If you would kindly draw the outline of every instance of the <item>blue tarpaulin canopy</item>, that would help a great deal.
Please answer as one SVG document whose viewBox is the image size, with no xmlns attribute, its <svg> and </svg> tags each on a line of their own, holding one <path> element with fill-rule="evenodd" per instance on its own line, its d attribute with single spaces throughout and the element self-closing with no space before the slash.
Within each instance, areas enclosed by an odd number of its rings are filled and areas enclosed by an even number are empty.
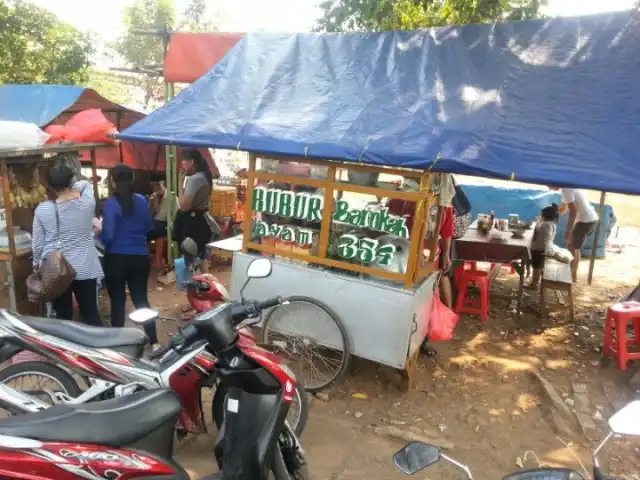
<svg viewBox="0 0 640 480">
<path fill-rule="evenodd" d="M 247 34 L 213 69 L 161 109 L 122 132 L 121 139 L 234 149 L 311 158 L 330 159 L 511 179 L 526 182 L 588 188 L 621 193 L 640 193 L 640 86 L 640 19 L 628 11 L 614 14 L 487 25 L 473 25 L 404 32 L 329 34 Z"/>
<path fill-rule="evenodd" d="M 0 86 L 0 120 L 29 122 L 44 128 L 50 124 L 63 124 L 73 115 L 88 109 L 100 109 L 111 122 L 119 128 L 126 128 L 145 116 L 144 114 L 112 102 L 103 97 L 93 89 L 75 86 L 37 84 L 33 85 L 9 84 Z M 136 169 L 151 170 L 164 170 L 164 150 L 154 145 L 135 145 L 125 142 L 121 147 L 104 148 L 96 151 L 97 167 L 102 168 L 109 168 L 122 162 Z M 79 153 L 82 160 L 89 160 L 89 153 L 84 151 Z"/>
<path fill-rule="evenodd" d="M 0 120 L 21 121 L 35 124 L 41 127 L 46 126 L 63 113 L 76 113 L 91 108 L 98 108 L 106 112 L 131 112 L 130 109 L 110 102 L 93 90 L 82 87 L 62 85 L 10 85 L 0 85 Z M 137 116 L 142 117 L 142 113 Z"/>
</svg>

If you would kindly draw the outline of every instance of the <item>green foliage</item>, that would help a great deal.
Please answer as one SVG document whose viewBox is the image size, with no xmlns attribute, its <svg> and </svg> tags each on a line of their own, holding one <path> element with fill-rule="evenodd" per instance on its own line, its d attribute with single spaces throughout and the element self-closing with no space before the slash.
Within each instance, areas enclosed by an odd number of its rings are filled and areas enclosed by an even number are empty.
<svg viewBox="0 0 640 480">
<path fill-rule="evenodd" d="M 163 41 L 160 36 L 146 35 L 139 35 L 134 32 L 147 31 L 162 31 L 169 32 L 175 29 L 181 31 L 210 31 L 214 29 L 213 23 L 208 18 L 207 0 L 192 0 L 178 20 L 174 0 L 137 0 L 125 9 L 123 17 L 126 33 L 114 45 L 116 52 L 126 60 L 130 65 L 139 67 L 162 64 L 164 56 Z"/>
<path fill-rule="evenodd" d="M 540 7 L 546 4 L 546 0 L 326 0 L 320 4 L 322 16 L 317 22 L 315 30 L 332 32 L 349 31 L 371 31 L 406 30 L 451 25 L 519 20 L 540 17 Z"/>
<path fill-rule="evenodd" d="M 209 0 L 191 0 L 188 6 L 178 20 L 174 0 L 136 0 L 124 10 L 123 19 L 126 32 L 112 47 L 124 60 L 129 66 L 141 68 L 158 67 L 163 65 L 164 55 L 164 40 L 161 35 L 140 35 L 139 32 L 164 32 L 168 34 L 175 29 L 179 31 L 209 31 L 214 30 L 213 23 L 207 20 L 208 14 L 207 4 Z M 159 76 L 154 78 L 146 75 L 139 78 L 139 85 L 145 90 L 145 109 L 149 106 L 152 99 L 159 100 L 163 98 L 163 91 Z"/>
<path fill-rule="evenodd" d="M 101 95 L 107 99 L 115 103 L 126 106 L 134 102 L 134 94 L 139 83 L 134 78 L 110 72 L 106 72 L 90 69 L 89 76 L 86 86 L 97 91 Z"/>
<path fill-rule="evenodd" d="M 93 53 L 90 38 L 69 25 L 60 21 L 57 17 L 46 10 L 24 0 L 0 0 L 0 83 L 20 83 L 82 84 L 87 80 L 91 54 Z"/>
<path fill-rule="evenodd" d="M 207 3 L 211 4 L 213 2 L 206 0 L 192 0 L 183 13 L 182 23 L 179 26 L 177 30 L 195 32 L 208 32 L 216 30 L 215 26 L 211 19 L 211 12 L 209 11 Z"/>
<path fill-rule="evenodd" d="M 135 32 L 144 31 L 171 31 L 175 24 L 176 14 L 173 0 L 137 0 L 132 4 L 126 7 L 123 16 L 123 21 L 126 32 L 114 45 L 115 50 L 128 63 L 134 66 L 140 66 L 161 65 L 164 57 L 163 42 L 162 38 L 156 35 L 140 35 Z"/>
</svg>

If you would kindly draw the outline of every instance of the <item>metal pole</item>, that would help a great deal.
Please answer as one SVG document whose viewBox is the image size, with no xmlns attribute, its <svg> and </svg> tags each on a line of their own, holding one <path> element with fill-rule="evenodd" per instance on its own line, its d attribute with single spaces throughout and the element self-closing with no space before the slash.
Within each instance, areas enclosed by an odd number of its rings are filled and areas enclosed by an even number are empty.
<svg viewBox="0 0 640 480">
<path fill-rule="evenodd" d="M 170 171 L 173 196 L 171 203 L 170 201 L 171 223 L 171 229 L 173 226 L 173 220 L 177 211 L 177 194 L 179 190 L 177 170 L 177 161 L 176 148 L 173 144 L 168 147 L 168 158 Z M 169 239 L 168 252 L 169 258 L 169 262 L 172 263 L 174 258 L 176 258 L 176 246 L 174 242 Z M 174 98 L 175 95 L 174 84 L 169 82 L 168 87 L 168 93 L 169 101 Z"/>
<path fill-rule="evenodd" d="M 98 214 L 99 210 L 99 197 L 98 186 L 97 171 L 97 167 L 96 152 L 94 147 L 90 151 L 91 164 L 92 174 L 92 180 L 94 197 L 96 202 L 96 209 L 95 213 Z"/>
<path fill-rule="evenodd" d="M 599 207 L 598 212 L 598 220 L 594 234 L 592 245 L 589 268 L 588 277 L 588 284 L 591 285 L 592 283 L 594 269 L 599 235 L 602 222 L 603 221 L 606 192 L 601 192 Z"/>
<path fill-rule="evenodd" d="M 168 265 L 172 266 L 175 255 L 174 244 L 172 234 L 174 220 L 177 202 L 177 191 L 178 191 L 176 178 L 175 151 L 175 146 L 165 146 L 165 153 L 166 188 L 169 199 L 167 213 L 167 257 Z M 166 58 L 171 31 L 164 30 L 161 32 L 136 32 L 141 34 L 158 35 L 162 36 L 163 46 L 163 63 Z M 172 100 L 174 93 L 174 86 L 163 79 L 164 85 L 164 90 L 165 104 Z"/>
</svg>

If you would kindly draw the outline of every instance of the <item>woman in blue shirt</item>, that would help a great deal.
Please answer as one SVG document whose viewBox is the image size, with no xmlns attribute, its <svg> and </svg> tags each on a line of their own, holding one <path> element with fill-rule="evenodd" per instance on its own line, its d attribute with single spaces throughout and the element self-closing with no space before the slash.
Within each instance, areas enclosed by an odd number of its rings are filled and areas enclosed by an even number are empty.
<svg viewBox="0 0 640 480">
<path fill-rule="evenodd" d="M 132 169 L 124 165 L 118 165 L 111 170 L 110 175 L 115 194 L 104 202 L 101 239 L 105 248 L 104 269 L 106 286 L 110 297 L 111 309 L 111 326 L 116 327 L 124 327 L 125 319 L 126 287 L 128 287 L 135 308 L 149 307 L 147 292 L 150 264 L 147 240 L 147 235 L 154 225 L 147 199 L 143 196 L 133 192 L 134 174 Z M 158 342 L 155 323 L 149 322 L 144 324 L 145 331 L 154 347 Z"/>
</svg>

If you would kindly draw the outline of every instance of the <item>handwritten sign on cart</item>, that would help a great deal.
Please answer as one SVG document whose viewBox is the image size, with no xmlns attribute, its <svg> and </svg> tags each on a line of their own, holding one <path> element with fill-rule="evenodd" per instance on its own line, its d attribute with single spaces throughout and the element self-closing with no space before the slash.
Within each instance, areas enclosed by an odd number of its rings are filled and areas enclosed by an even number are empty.
<svg viewBox="0 0 640 480">
<path fill-rule="evenodd" d="M 297 192 L 259 186 L 254 188 L 252 199 L 252 210 L 259 213 L 317 223 L 321 223 L 324 204 L 324 196 L 302 192 Z M 409 235 L 405 217 L 390 214 L 386 207 L 376 211 L 368 209 L 352 209 L 345 200 L 337 200 L 332 218 L 334 222 L 345 224 L 356 228 L 373 230 L 408 239 Z M 338 255 L 347 260 L 356 259 L 366 265 L 375 262 L 383 267 L 389 264 L 396 250 L 395 245 L 388 243 L 381 245 L 377 239 L 361 238 L 352 234 L 343 234 L 337 247 Z M 257 221 L 254 228 L 255 234 L 261 237 L 274 237 L 285 242 L 293 242 L 299 245 L 310 245 L 313 241 L 313 230 L 301 228 L 300 229 Z"/>
</svg>

